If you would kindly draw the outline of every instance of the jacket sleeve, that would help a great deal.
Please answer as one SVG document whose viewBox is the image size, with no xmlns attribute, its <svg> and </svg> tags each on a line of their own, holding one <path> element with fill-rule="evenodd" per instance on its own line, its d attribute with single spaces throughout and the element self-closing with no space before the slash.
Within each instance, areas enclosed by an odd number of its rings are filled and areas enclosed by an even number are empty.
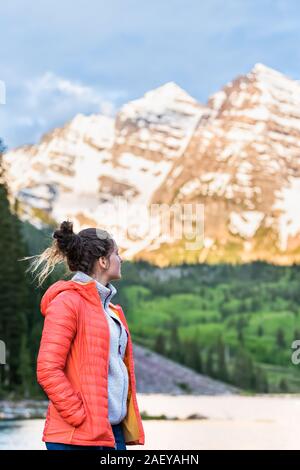
<svg viewBox="0 0 300 470">
<path fill-rule="evenodd" d="M 64 371 L 67 356 L 72 342 L 77 330 L 76 311 L 76 307 L 69 297 L 67 299 L 65 293 L 60 293 L 51 302 L 47 308 L 45 318 L 37 361 L 37 380 L 63 419 L 71 425 L 77 427 L 85 420 L 86 415 L 83 403 L 80 397 L 73 388 Z"/>
</svg>

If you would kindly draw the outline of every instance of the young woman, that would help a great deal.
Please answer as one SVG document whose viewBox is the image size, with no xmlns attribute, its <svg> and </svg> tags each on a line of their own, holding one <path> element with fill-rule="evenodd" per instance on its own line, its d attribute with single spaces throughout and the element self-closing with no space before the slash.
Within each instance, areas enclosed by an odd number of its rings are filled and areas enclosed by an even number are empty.
<svg viewBox="0 0 300 470">
<path fill-rule="evenodd" d="M 65 220 L 54 233 L 52 245 L 34 259 L 30 269 L 34 272 L 43 264 L 38 277 L 40 286 L 57 263 L 64 261 L 74 274 L 71 280 L 60 280 L 51 285 L 41 299 L 41 311 L 45 319 L 37 361 L 37 380 L 49 398 L 49 405 L 42 438 L 48 450 L 100 450 L 104 449 L 119 450 L 126 449 L 126 445 L 144 445 L 144 432 L 136 396 L 136 385 L 132 341 L 124 313 L 120 305 L 115 305 L 110 301 L 117 291 L 110 281 L 121 278 L 121 261 L 116 243 L 109 233 L 103 230 L 92 228 L 81 230 L 77 235 L 73 231 L 73 223 Z"/>
</svg>

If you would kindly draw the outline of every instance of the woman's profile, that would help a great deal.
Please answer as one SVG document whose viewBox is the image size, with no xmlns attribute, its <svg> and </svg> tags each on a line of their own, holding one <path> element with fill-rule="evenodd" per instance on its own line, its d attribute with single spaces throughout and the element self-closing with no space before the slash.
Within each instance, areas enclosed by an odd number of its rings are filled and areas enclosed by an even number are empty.
<svg viewBox="0 0 300 470">
<path fill-rule="evenodd" d="M 116 242 L 107 231 L 94 228 L 88 228 L 74 234 L 72 221 L 65 221 L 52 233 L 53 239 L 52 244 L 42 253 L 36 256 L 30 267 L 31 272 L 38 272 L 39 286 L 53 270 L 57 263 L 65 262 L 73 275 L 70 280 L 60 280 L 52 284 L 46 291 L 41 300 L 41 313 L 45 318 L 37 360 L 37 381 L 50 399 L 42 438 L 48 450 L 99 450 L 106 449 L 125 450 L 127 445 L 143 445 L 145 439 L 143 427 L 136 396 L 136 384 L 132 342 L 126 319 L 121 306 L 110 302 L 117 291 L 110 281 L 121 279 L 121 260 Z"/>
</svg>

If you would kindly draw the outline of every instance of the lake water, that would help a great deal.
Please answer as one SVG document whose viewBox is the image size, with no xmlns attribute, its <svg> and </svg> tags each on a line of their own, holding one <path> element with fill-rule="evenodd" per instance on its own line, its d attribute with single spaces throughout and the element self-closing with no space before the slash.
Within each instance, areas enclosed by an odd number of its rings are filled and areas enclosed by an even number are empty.
<svg viewBox="0 0 300 470">
<path fill-rule="evenodd" d="M 300 439 L 298 429 L 300 417 L 300 398 L 296 396 L 257 396 L 253 397 L 233 396 L 196 396 L 138 395 L 140 410 L 152 415 L 166 414 L 168 416 L 177 416 L 181 421 L 167 420 L 144 420 L 145 437 L 145 446 L 128 446 L 128 450 L 148 449 L 300 449 Z M 10 421 L 6 420 L 0 421 L 0 449 L 45 449 L 45 445 L 41 440 L 44 423 L 43 419 Z M 207 419 L 183 419 L 194 413 L 204 416 Z"/>
</svg>

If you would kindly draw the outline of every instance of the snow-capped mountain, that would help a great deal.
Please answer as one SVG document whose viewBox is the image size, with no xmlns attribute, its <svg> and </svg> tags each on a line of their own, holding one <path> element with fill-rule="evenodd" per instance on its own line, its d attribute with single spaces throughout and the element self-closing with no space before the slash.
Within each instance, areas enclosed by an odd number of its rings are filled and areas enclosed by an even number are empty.
<svg viewBox="0 0 300 470">
<path fill-rule="evenodd" d="M 116 237 L 125 257 L 147 259 L 162 265 L 184 261 L 229 261 L 238 262 L 260 259 L 281 263 L 297 262 L 300 257 L 300 218 L 298 201 L 300 197 L 300 84 L 276 71 L 257 63 L 248 74 L 237 78 L 209 98 L 207 105 L 200 104 L 172 81 L 123 106 L 114 119 L 98 115 L 85 116 L 78 115 L 61 129 L 56 129 L 43 137 L 39 144 L 19 148 L 4 155 L 8 183 L 12 196 L 20 201 L 20 216 L 40 225 L 69 218 L 74 221 L 75 229 L 93 226 L 106 228 Z M 150 225 L 147 210 L 157 204 L 173 206 L 199 202 L 204 208 L 204 242 L 198 250 L 187 251 L 183 242 L 164 232 L 161 219 L 155 215 Z"/>
</svg>

